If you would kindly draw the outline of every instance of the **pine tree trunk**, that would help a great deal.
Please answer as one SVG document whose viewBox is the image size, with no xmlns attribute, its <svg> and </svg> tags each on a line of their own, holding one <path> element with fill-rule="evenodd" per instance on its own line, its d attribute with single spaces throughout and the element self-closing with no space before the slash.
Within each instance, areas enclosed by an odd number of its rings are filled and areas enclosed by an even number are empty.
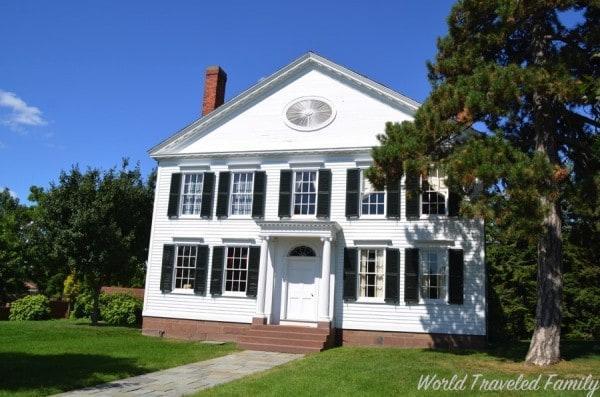
<svg viewBox="0 0 600 397">
<path fill-rule="evenodd" d="M 536 322 L 530 346 L 526 358 L 526 363 L 542 366 L 550 365 L 556 363 L 560 360 L 561 307 L 562 299 L 562 275 L 561 268 L 562 246 L 560 209 L 558 202 L 548 203 L 547 198 L 542 198 L 543 204 L 551 206 L 544 219 L 544 231 L 538 243 L 538 267 L 537 280 L 538 288 L 537 295 Z"/>
</svg>

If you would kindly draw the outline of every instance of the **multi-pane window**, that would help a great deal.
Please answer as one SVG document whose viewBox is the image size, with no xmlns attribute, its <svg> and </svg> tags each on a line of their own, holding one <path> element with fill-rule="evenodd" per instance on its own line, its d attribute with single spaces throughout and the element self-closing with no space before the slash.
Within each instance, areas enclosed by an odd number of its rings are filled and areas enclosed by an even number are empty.
<svg viewBox="0 0 600 397">
<path fill-rule="evenodd" d="M 231 215 L 251 215 L 252 209 L 253 178 L 254 174 L 253 172 L 237 172 L 233 174 L 231 200 Z"/>
<path fill-rule="evenodd" d="M 182 189 L 181 214 L 186 215 L 195 215 L 200 213 L 202 197 L 203 181 L 203 173 L 196 173 L 194 174 L 184 174 L 184 181 Z"/>
<path fill-rule="evenodd" d="M 421 299 L 445 299 L 446 295 L 446 255 L 440 250 L 421 250 L 420 258 L 421 260 L 421 281 L 420 279 L 421 295 Z"/>
<path fill-rule="evenodd" d="M 368 179 L 364 175 L 364 171 L 362 174 L 362 186 L 361 215 L 385 215 L 385 191 L 377 191 L 371 184 Z"/>
<path fill-rule="evenodd" d="M 296 171 L 294 174 L 294 188 L 293 201 L 294 215 L 314 215 L 316 211 L 317 171 Z"/>
<path fill-rule="evenodd" d="M 249 247 L 227 247 L 227 253 L 225 271 L 225 291 L 230 292 L 245 292 L 247 287 L 248 265 Z"/>
<path fill-rule="evenodd" d="M 179 245 L 177 248 L 177 253 L 175 267 L 175 288 L 188 289 L 194 288 L 194 283 L 196 266 L 197 252 L 197 246 L 193 245 Z"/>
<path fill-rule="evenodd" d="M 380 249 L 361 249 L 359 252 L 359 289 L 361 298 L 384 298 L 385 268 L 385 261 L 384 250 Z"/>
<path fill-rule="evenodd" d="M 422 178 L 422 199 L 421 197 L 422 214 L 427 215 L 446 215 L 446 204 L 447 188 L 444 181 L 444 177 L 437 169 L 431 171 L 427 178 Z"/>
</svg>

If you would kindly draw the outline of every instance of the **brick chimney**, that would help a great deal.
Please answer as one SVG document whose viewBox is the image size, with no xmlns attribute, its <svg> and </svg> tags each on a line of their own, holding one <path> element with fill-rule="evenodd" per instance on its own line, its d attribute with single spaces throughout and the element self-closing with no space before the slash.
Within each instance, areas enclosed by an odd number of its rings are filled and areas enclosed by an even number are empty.
<svg viewBox="0 0 600 397">
<path fill-rule="evenodd" d="M 225 71 L 218 66 L 211 66 L 206 69 L 205 77 L 204 94 L 202 109 L 202 116 L 206 115 L 224 103 L 225 88 L 227 77 Z"/>
</svg>

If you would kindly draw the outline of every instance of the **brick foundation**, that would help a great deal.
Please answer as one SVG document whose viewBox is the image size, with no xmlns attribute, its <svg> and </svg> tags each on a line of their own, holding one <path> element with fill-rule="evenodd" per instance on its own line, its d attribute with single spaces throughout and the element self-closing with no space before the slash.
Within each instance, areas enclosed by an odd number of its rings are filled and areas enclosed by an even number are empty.
<svg viewBox="0 0 600 397">
<path fill-rule="evenodd" d="M 485 336 L 477 335 L 437 334 L 394 332 L 370 331 L 358 330 L 336 329 L 336 339 L 338 343 L 347 346 L 375 346 L 394 347 L 417 348 L 439 348 L 443 349 L 454 348 L 460 348 L 481 349 L 486 346 L 486 340 Z"/>
<path fill-rule="evenodd" d="M 208 340 L 237 342 L 241 334 L 246 330 L 250 328 L 250 324 L 221 322 L 182 319 L 151 317 L 145 316 L 143 319 L 142 332 L 144 335 L 155 336 L 162 336 L 170 338 L 192 340 Z"/>
</svg>

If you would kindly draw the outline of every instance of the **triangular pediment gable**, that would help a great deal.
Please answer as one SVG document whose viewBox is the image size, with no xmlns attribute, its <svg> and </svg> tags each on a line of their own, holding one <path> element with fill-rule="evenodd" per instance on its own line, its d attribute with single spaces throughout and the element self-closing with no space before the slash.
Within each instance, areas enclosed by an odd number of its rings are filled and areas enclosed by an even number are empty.
<svg viewBox="0 0 600 397">
<path fill-rule="evenodd" d="M 209 153 L 303 149 L 368 147 L 373 145 L 376 134 L 383 132 L 384 122 L 411 119 L 420 104 L 413 100 L 365 77 L 313 53 L 308 53 L 258 83 L 207 115 L 192 123 L 150 150 L 150 155 L 157 158 L 198 153 Z M 317 134 L 296 131 L 285 126 L 282 121 L 284 104 L 292 99 L 306 96 L 316 96 L 330 99 L 338 113 L 337 119 Z"/>
</svg>

